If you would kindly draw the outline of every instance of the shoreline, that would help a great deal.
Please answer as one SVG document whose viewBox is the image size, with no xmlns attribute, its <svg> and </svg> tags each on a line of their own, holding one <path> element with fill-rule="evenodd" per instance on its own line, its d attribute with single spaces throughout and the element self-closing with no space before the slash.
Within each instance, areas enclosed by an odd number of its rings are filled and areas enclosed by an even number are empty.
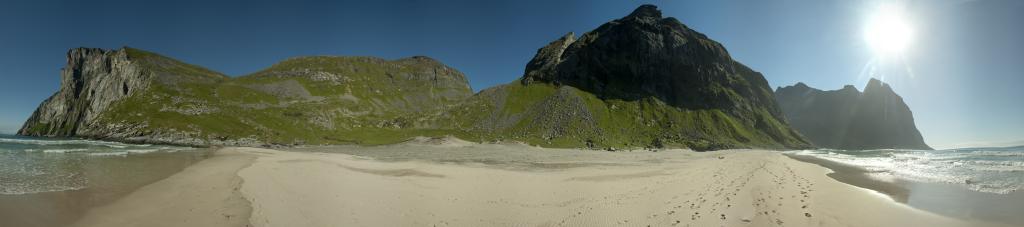
<svg viewBox="0 0 1024 227">
<path fill-rule="evenodd" d="M 818 165 L 833 171 L 826 175 L 838 181 L 858 187 L 875 191 L 888 196 L 896 202 L 902 203 L 906 204 L 911 191 L 907 188 L 895 183 L 882 181 L 874 178 L 868 175 L 869 171 L 860 167 L 845 164 L 824 159 L 806 155 L 782 154 L 795 160 Z"/>
<path fill-rule="evenodd" d="M 6 168 L 42 169 L 43 175 L 27 176 L 23 172 L 1 177 L 3 181 L 15 182 L 13 189 L 23 190 L 24 193 L 0 194 L 0 226 L 44 227 L 49 226 L 66 226 L 81 218 L 91 209 L 113 203 L 145 186 L 161 181 L 178 173 L 196 163 L 201 162 L 213 154 L 214 150 L 199 149 L 185 152 L 155 152 L 135 154 L 92 156 L 94 155 L 72 154 L 24 153 L 11 156 L 1 157 L 5 160 L 14 160 Z M 26 185 L 36 186 L 45 183 L 75 185 L 65 190 L 34 190 L 30 187 L 17 187 L 19 181 Z M 64 180 L 70 183 L 47 181 L 56 179 Z M 54 176 L 65 176 L 58 179 Z"/>
<path fill-rule="evenodd" d="M 974 191 L 961 186 L 943 183 L 918 182 L 897 178 L 890 181 L 875 178 L 869 175 L 871 172 L 861 167 L 841 163 L 808 155 L 784 154 L 786 156 L 797 160 L 822 166 L 833 171 L 827 175 L 835 180 L 855 186 L 875 191 L 890 197 L 894 201 L 920 210 L 963 220 L 973 220 L 1000 223 L 1010 225 L 1024 225 L 1024 217 L 1017 215 L 1011 211 L 1024 209 L 1024 196 L 1024 191 L 1017 191 L 1006 194 L 999 194 Z"/>
<path fill-rule="evenodd" d="M 954 219 L 922 211 L 897 203 L 879 194 L 832 179 L 827 168 L 791 158 L 774 151 L 742 150 L 707 152 L 674 151 L 650 152 L 603 152 L 533 148 L 527 146 L 459 144 L 453 145 L 423 145 L 407 144 L 381 147 L 331 147 L 294 151 L 285 151 L 257 148 L 224 148 L 216 151 L 216 155 L 162 181 L 146 186 L 110 205 L 92 210 L 74 226 L 181 226 L 430 226 L 498 226 L 521 225 L 584 226 L 630 225 L 675 226 L 682 224 L 697 226 L 823 226 L 843 225 L 866 226 L 1001 226 L 993 224 Z M 400 158 L 413 153 L 412 158 Z"/>
</svg>

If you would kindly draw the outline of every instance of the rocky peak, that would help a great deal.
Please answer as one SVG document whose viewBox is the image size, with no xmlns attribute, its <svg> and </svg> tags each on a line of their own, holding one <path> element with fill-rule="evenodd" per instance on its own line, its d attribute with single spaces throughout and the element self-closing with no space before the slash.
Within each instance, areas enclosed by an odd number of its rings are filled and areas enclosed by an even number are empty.
<svg viewBox="0 0 1024 227">
<path fill-rule="evenodd" d="M 661 12 L 654 5 L 642 5 L 627 16 L 604 24 L 574 40 L 569 36 L 565 36 L 540 49 L 527 67 L 523 82 L 538 81 L 571 86 L 593 93 L 603 98 L 634 100 L 653 97 L 673 106 L 694 109 L 718 108 L 729 109 L 755 109 L 762 105 L 771 112 L 780 114 L 774 106 L 770 88 L 762 75 L 733 60 L 721 44 L 687 27 L 674 18 L 663 18 Z"/>
<path fill-rule="evenodd" d="M 535 56 L 526 66 L 523 83 L 528 84 L 535 79 L 540 78 L 544 80 L 549 80 L 552 78 L 544 78 L 551 75 L 552 75 L 555 68 L 562 60 L 562 54 L 572 43 L 576 41 L 574 32 L 569 32 L 560 38 L 539 49 L 538 50 Z"/>
<path fill-rule="evenodd" d="M 664 17 L 655 5 L 642 5 L 626 16 L 606 23 L 576 38 L 571 33 L 560 38 L 539 49 L 534 57 L 528 64 L 522 79 L 523 85 L 532 86 L 541 83 L 552 85 L 573 87 L 604 100 L 619 100 L 627 102 L 648 101 L 665 105 L 675 110 L 715 110 L 727 114 L 741 124 L 763 131 L 774 138 L 790 138 L 796 133 L 789 128 L 773 129 L 769 122 L 782 122 L 783 116 L 776 103 L 771 89 L 763 75 L 733 60 L 721 44 L 686 26 L 673 17 Z M 797 138 L 795 144 L 804 142 Z"/>
<path fill-rule="evenodd" d="M 623 19 L 642 19 L 646 18 L 661 19 L 662 17 L 661 11 L 654 5 L 649 4 L 645 4 L 640 6 L 627 16 Z"/>
<path fill-rule="evenodd" d="M 789 92 L 802 93 L 809 92 L 816 89 L 812 88 L 801 82 L 798 82 L 797 84 L 790 86 L 782 87 L 778 87 L 776 90 L 777 93 L 782 92 Z"/>
<path fill-rule="evenodd" d="M 99 48 L 92 48 L 81 47 L 69 49 L 66 55 L 67 65 L 72 66 L 77 64 L 81 64 L 81 60 L 89 58 L 91 56 L 98 56 L 105 55 L 109 53 L 119 51 L 117 50 L 107 50 Z"/>
<path fill-rule="evenodd" d="M 864 92 L 866 94 L 896 94 L 888 84 L 883 82 L 875 78 L 871 78 L 866 86 L 865 85 Z"/>
</svg>

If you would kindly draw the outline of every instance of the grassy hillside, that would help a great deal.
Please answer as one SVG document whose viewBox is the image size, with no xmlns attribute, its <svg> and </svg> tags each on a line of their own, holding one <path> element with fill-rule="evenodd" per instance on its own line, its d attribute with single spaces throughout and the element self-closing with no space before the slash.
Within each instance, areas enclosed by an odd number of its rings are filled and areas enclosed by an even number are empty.
<svg viewBox="0 0 1024 227">
<path fill-rule="evenodd" d="M 102 115 L 101 122 L 130 128 L 140 136 L 173 134 L 208 141 L 215 144 L 220 141 L 260 144 L 333 144 L 342 143 L 377 144 L 397 142 L 416 135 L 435 133 L 427 129 L 414 129 L 414 115 L 452 104 L 470 95 L 471 91 L 461 73 L 429 58 L 416 57 L 391 61 L 368 57 L 305 57 L 286 60 L 253 74 L 231 79 L 215 72 L 136 49 L 129 49 L 129 56 L 158 77 L 146 91 L 134 95 L 116 104 Z"/>
<path fill-rule="evenodd" d="M 472 137 L 466 139 L 480 141 L 513 140 L 546 147 L 568 147 L 602 149 L 683 147 L 698 150 L 753 147 L 766 148 L 779 148 L 805 146 L 804 142 L 783 123 L 778 121 L 758 122 L 744 119 L 716 109 L 689 110 L 671 106 L 655 98 L 648 98 L 630 101 L 618 99 L 602 99 L 590 93 L 568 86 L 559 86 L 543 83 L 524 84 L 515 82 L 482 91 L 465 102 L 436 117 L 436 122 L 450 122 L 450 127 Z M 765 111 L 758 111 L 753 119 L 774 119 Z M 777 138 L 771 134 L 787 136 Z"/>
<path fill-rule="evenodd" d="M 743 97 L 759 95 L 715 84 L 703 88 L 722 95 L 707 98 L 735 103 L 739 108 L 696 108 L 668 104 L 659 96 L 638 96 L 619 98 L 555 83 L 517 81 L 473 94 L 463 74 L 430 58 L 421 57 L 387 60 L 371 57 L 302 57 L 289 59 L 252 74 L 232 78 L 217 72 L 138 49 L 106 50 L 82 48 L 69 51 L 69 67 L 64 71 L 61 90 L 42 104 L 19 134 L 41 136 L 72 136 L 132 142 L 196 145 L 230 145 L 385 144 L 401 142 L 417 136 L 453 136 L 477 142 L 520 141 L 539 146 L 604 149 L 681 147 L 702 150 L 754 147 L 761 148 L 792 148 L 806 145 L 802 138 L 773 116 L 769 108 L 746 108 L 773 104 Z M 748 80 L 730 76 L 730 86 L 749 86 Z M 738 75 L 756 75 L 740 70 Z"/>
</svg>

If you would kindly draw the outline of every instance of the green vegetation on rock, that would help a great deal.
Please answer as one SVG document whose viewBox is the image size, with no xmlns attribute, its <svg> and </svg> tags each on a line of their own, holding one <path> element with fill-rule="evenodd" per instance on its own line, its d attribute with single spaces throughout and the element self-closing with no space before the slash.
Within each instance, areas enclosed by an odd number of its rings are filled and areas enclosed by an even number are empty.
<svg viewBox="0 0 1024 227">
<path fill-rule="evenodd" d="M 132 142 L 163 143 L 203 146 L 215 145 L 384 144 L 401 142 L 417 136 L 439 137 L 449 135 L 476 142 L 517 141 L 539 146 L 602 149 L 667 148 L 690 148 L 698 151 L 732 148 L 801 148 L 809 145 L 785 123 L 766 80 L 758 73 L 733 60 L 720 44 L 670 18 L 663 18 L 654 6 L 644 5 L 628 16 L 604 25 L 577 38 L 571 33 L 539 50 L 536 57 L 528 64 L 522 79 L 473 94 L 463 74 L 427 56 L 388 60 L 371 57 L 314 56 L 288 59 L 253 74 L 232 78 L 216 72 L 138 49 L 105 50 L 80 48 L 69 51 L 69 64 L 62 73 L 62 88 L 39 107 L 18 134 L 38 136 L 71 136 Z"/>
<path fill-rule="evenodd" d="M 89 57 L 122 56 L 100 61 L 117 61 L 123 67 L 139 68 L 131 76 L 141 85 L 112 101 L 89 120 L 74 122 L 74 126 L 49 130 L 50 119 L 39 119 L 43 117 L 60 120 L 75 117 L 56 111 L 63 109 L 88 109 L 96 107 L 71 99 L 44 102 L 37 112 L 54 112 L 54 114 L 37 114 L 26 125 L 20 133 L 28 135 L 59 136 L 74 136 L 135 142 L 166 143 L 192 145 L 338 144 L 342 143 L 373 144 L 395 143 L 419 135 L 445 135 L 432 129 L 414 129 L 417 115 L 453 104 L 472 94 L 464 76 L 458 71 L 426 57 L 415 57 L 391 61 L 370 57 L 301 57 L 287 60 L 255 73 L 235 78 L 138 49 L 125 48 L 120 50 L 90 52 Z M 66 81 L 54 97 L 74 97 L 83 89 L 72 87 L 76 84 L 92 84 L 94 81 Z M 93 85 L 86 90 L 100 89 L 113 90 L 104 92 L 120 92 L 118 83 Z M 86 78 L 67 74 L 67 79 L 85 79 L 111 76 L 98 72 L 85 72 Z M 71 67 L 88 68 L 80 64 Z"/>
<path fill-rule="evenodd" d="M 769 121 L 767 125 L 758 125 L 754 122 L 745 122 L 721 110 L 713 109 L 689 110 L 671 106 L 656 98 L 648 98 L 630 101 L 618 99 L 602 99 L 591 93 L 568 86 L 559 86 L 543 83 L 525 85 L 515 82 L 482 91 L 465 102 L 437 116 L 436 122 L 452 122 L 451 128 L 461 131 L 471 132 L 472 137 L 462 139 L 484 142 L 510 140 L 546 147 L 586 148 L 599 149 L 646 148 L 690 148 L 696 150 L 712 150 L 730 148 L 786 148 L 792 146 L 807 146 L 799 136 L 776 138 L 771 135 L 791 133 L 787 125 L 778 121 Z M 764 111 L 753 113 L 761 118 L 771 118 L 770 114 Z M 779 131 L 771 132 L 761 128 Z"/>
<path fill-rule="evenodd" d="M 762 75 L 731 59 L 724 47 L 704 35 L 690 29 L 673 18 L 663 18 L 655 6 L 645 5 L 623 18 L 605 24 L 577 39 L 570 33 L 539 49 L 536 55 L 528 64 L 522 80 L 482 91 L 448 112 L 439 114 L 440 122 L 453 122 L 453 128 L 474 133 L 478 140 L 514 140 L 542 146 L 559 147 L 586 147 L 599 149 L 683 147 L 698 150 L 709 150 L 733 148 L 801 148 L 809 146 L 800 135 L 786 125 L 769 86 Z"/>
</svg>

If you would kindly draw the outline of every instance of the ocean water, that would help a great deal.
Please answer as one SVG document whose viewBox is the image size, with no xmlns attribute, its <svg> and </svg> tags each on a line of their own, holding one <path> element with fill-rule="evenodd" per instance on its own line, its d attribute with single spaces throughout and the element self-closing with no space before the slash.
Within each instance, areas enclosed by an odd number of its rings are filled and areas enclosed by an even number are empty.
<svg viewBox="0 0 1024 227">
<path fill-rule="evenodd" d="M 91 208 L 112 202 L 138 188 L 167 177 L 209 156 L 208 150 L 173 146 L 135 144 L 75 139 L 53 139 L 0 135 L 0 226 L 67 226 Z"/>
<path fill-rule="evenodd" d="M 112 142 L 73 139 L 69 140 L 33 138 L 13 136 L 0 136 L 0 194 L 9 195 L 85 189 L 91 182 L 98 179 L 91 179 L 96 172 L 115 171 L 137 171 L 124 164 L 113 164 L 109 166 L 98 166 L 98 164 L 110 163 L 156 153 L 196 152 L 195 148 L 154 145 L 137 145 Z M 191 156 L 189 153 L 177 156 Z"/>
<path fill-rule="evenodd" d="M 193 164 L 206 158 L 211 154 L 210 150 L 174 146 L 135 144 L 74 139 L 48 139 L 0 135 L 0 226 L 67 226 L 91 208 L 109 203 L 139 188 L 174 174 Z"/>
<path fill-rule="evenodd" d="M 952 184 L 962 186 L 974 191 L 999 194 L 1008 194 L 1021 190 L 1024 185 L 1024 146 L 999 148 L 966 148 L 928 151 L 922 150 L 811 150 L 793 151 L 789 153 L 800 155 L 808 155 L 832 161 L 861 167 L 867 169 L 872 177 L 880 179 L 899 179 L 919 182 Z"/>
</svg>

